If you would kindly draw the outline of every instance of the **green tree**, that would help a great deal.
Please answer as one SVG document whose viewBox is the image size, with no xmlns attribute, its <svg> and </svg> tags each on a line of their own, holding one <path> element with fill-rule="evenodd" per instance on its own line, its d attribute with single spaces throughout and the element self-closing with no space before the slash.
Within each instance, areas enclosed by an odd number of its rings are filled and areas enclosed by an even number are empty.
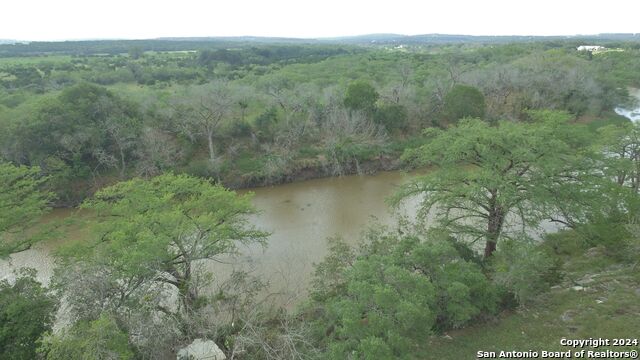
<svg viewBox="0 0 640 360">
<path fill-rule="evenodd" d="M 450 123 L 454 123 L 463 118 L 469 117 L 474 118 L 483 118 L 485 114 L 485 98 L 481 91 L 474 87 L 463 85 L 455 85 L 447 94 L 444 99 L 443 111 L 444 119 Z"/>
<path fill-rule="evenodd" d="M 622 186 L 628 186 L 636 193 L 640 192 L 640 123 L 629 123 L 631 122 L 618 125 L 610 125 L 598 129 L 599 136 L 597 145 L 599 149 L 608 155 L 608 162 L 607 173 L 614 178 L 616 183 Z"/>
<path fill-rule="evenodd" d="M 75 263 L 89 263 L 102 274 L 106 272 L 120 290 L 111 300 L 111 304 L 116 307 L 125 305 L 129 295 L 146 286 L 161 285 L 173 288 L 178 294 L 181 313 L 190 314 L 198 305 L 202 271 L 198 264 L 205 260 L 218 260 L 222 257 L 235 254 L 239 244 L 263 243 L 267 234 L 252 228 L 246 217 L 256 213 L 250 202 L 250 194 L 240 196 L 208 181 L 184 175 L 165 174 L 149 180 L 135 179 L 114 185 L 97 192 L 94 198 L 84 202 L 82 208 L 95 212 L 95 239 L 85 244 L 71 246 L 62 254 L 68 261 L 69 270 L 73 272 Z"/>
<path fill-rule="evenodd" d="M 375 88 L 369 83 L 365 81 L 354 81 L 348 85 L 345 95 L 344 102 L 345 107 L 351 110 L 355 110 L 364 112 L 371 115 L 374 112 L 379 95 Z"/>
<path fill-rule="evenodd" d="M 363 261 L 356 261 L 346 274 L 348 281 L 345 296 L 334 299 L 327 305 L 330 316 L 335 317 L 338 322 L 335 335 L 337 339 L 330 342 L 328 351 L 332 358 L 388 359 L 402 357 L 407 357 L 411 342 L 428 335 L 431 331 L 435 317 L 431 309 L 435 301 L 434 287 L 427 278 L 391 263 L 385 257 L 373 256 Z"/>
<path fill-rule="evenodd" d="M 338 240 L 333 240 L 329 256 L 316 268 L 311 295 L 321 314 L 315 324 L 331 358 L 362 358 L 366 359 L 409 358 L 413 347 L 433 331 L 460 327 L 484 314 L 494 313 L 497 307 L 497 291 L 474 261 L 463 259 L 463 252 L 441 233 L 432 232 L 426 237 L 421 236 L 422 230 L 411 228 L 401 223 L 399 231 L 392 231 L 382 228 L 375 228 L 366 233 L 365 242 L 357 249 L 352 249 Z"/>
<path fill-rule="evenodd" d="M 100 167 L 115 167 L 124 172 L 127 157 L 131 157 L 134 139 L 139 136 L 140 130 L 139 114 L 134 104 L 121 98 L 105 88 L 87 83 L 82 83 L 65 89 L 59 95 L 42 103 L 39 107 L 34 120 L 27 123 L 19 136 L 23 137 L 28 153 L 27 159 L 30 163 L 39 164 L 47 158 L 54 156 L 60 159 L 71 168 L 76 178 L 86 178 L 91 174 L 95 174 Z"/>
<path fill-rule="evenodd" d="M 60 334 L 45 336 L 38 351 L 46 360 L 97 360 L 118 359 L 125 360 L 134 358 L 134 353 L 128 343 L 128 335 L 119 328 L 114 319 L 102 314 L 98 319 L 91 321 L 82 321 L 75 324 L 70 328 L 63 330 Z"/>
<path fill-rule="evenodd" d="M 9 255 L 11 253 L 28 249 L 38 237 L 26 233 L 40 218 L 44 214 L 49 211 L 49 205 L 53 198 L 52 194 L 42 189 L 43 183 L 48 179 L 40 175 L 40 169 L 37 167 L 15 166 L 9 163 L 0 163 L 0 257 Z"/>
<path fill-rule="evenodd" d="M 108 141 L 104 149 L 101 148 L 93 152 L 99 155 L 98 160 L 105 164 L 119 169 L 120 177 L 124 178 L 128 160 L 132 155 L 141 135 L 142 130 L 142 126 L 141 122 L 134 112 L 129 108 L 128 104 L 116 98 L 104 96 L 98 100 L 98 108 L 105 113 L 105 117 L 98 123 Z"/>
<path fill-rule="evenodd" d="M 558 280 L 553 278 L 554 272 L 554 263 L 551 257 L 543 251 L 540 247 L 527 242 L 506 241 L 495 254 L 492 262 L 492 266 L 494 271 L 493 278 L 496 283 L 503 286 L 511 292 L 519 304 L 524 304 L 549 287 L 551 281 Z"/>
<path fill-rule="evenodd" d="M 256 117 L 254 123 L 256 128 L 261 136 L 265 138 L 273 138 L 273 129 L 274 125 L 278 122 L 278 115 L 276 107 L 271 107 L 266 110 Z"/>
<path fill-rule="evenodd" d="M 18 273 L 15 283 L 11 284 L 6 280 L 0 281 L 0 356 L 4 359 L 23 359 L 28 360 L 36 358 L 36 342 L 44 332 L 51 330 L 55 317 L 55 310 L 58 304 L 56 299 L 45 290 L 35 278 L 35 269 L 23 269 Z"/>
<path fill-rule="evenodd" d="M 505 227 L 511 222 L 524 232 L 526 227 L 537 226 L 541 220 L 554 216 L 557 196 L 554 191 L 559 185 L 576 187 L 575 167 L 582 157 L 565 139 L 569 125 L 558 119 L 525 124 L 501 122 L 495 127 L 477 119 L 468 119 L 447 130 L 428 129 L 425 133 L 431 141 L 419 148 L 405 152 L 403 159 L 416 166 L 432 166 L 433 170 L 426 175 L 418 177 L 402 187 L 391 202 L 397 204 L 403 199 L 417 195 L 424 196 L 421 212 L 423 217 L 430 213 L 448 230 L 471 241 L 485 240 L 485 257 L 491 256 L 499 239 L 505 236 Z M 576 125 L 574 130 L 580 133 Z"/>
<path fill-rule="evenodd" d="M 408 114 L 407 110 L 404 106 L 396 104 L 389 105 L 385 105 L 378 108 L 375 113 L 373 118 L 375 122 L 384 126 L 388 130 L 386 131 L 402 130 L 406 128 L 408 119 Z"/>
<path fill-rule="evenodd" d="M 132 59 L 138 59 L 144 55 L 144 49 L 140 46 L 130 46 L 128 50 L 129 57 Z"/>
</svg>

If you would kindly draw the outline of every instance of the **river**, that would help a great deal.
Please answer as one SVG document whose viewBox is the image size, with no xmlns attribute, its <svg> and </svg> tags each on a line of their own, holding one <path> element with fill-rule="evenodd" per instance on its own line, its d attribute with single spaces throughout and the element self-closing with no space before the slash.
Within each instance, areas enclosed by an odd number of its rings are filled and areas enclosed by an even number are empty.
<svg viewBox="0 0 640 360">
<path fill-rule="evenodd" d="M 640 121 L 640 89 L 636 88 L 629 88 L 629 94 L 636 99 L 637 99 L 638 103 L 635 107 L 630 109 L 625 107 L 620 106 L 615 108 L 614 110 L 617 114 L 625 117 L 629 119 L 634 122 Z"/>
<path fill-rule="evenodd" d="M 304 295 L 314 264 L 322 260 L 327 253 L 327 238 L 341 235 L 349 244 L 357 244 L 361 232 L 374 217 L 381 223 L 391 224 L 394 218 L 385 201 L 409 175 L 397 171 L 393 172 L 381 172 L 375 175 L 317 179 L 268 187 L 243 190 L 239 193 L 254 192 L 253 204 L 261 212 L 250 220 L 257 228 L 271 232 L 266 248 L 256 247 L 243 248 L 239 263 L 242 268 L 268 280 L 270 291 L 281 294 L 289 300 Z M 68 231 L 64 239 L 56 239 L 38 244 L 29 250 L 12 255 L 9 261 L 0 261 L 0 278 L 11 278 L 13 269 L 17 267 L 32 267 L 38 270 L 38 279 L 47 285 L 53 273 L 54 264 L 51 253 L 61 243 L 86 236 L 80 229 Z M 408 201 L 400 210 L 401 215 L 415 215 L 418 201 Z M 57 208 L 47 219 L 60 219 L 71 215 L 74 210 Z M 211 269 L 220 275 L 229 271 L 229 266 L 210 264 Z"/>
<path fill-rule="evenodd" d="M 255 246 L 241 249 L 241 256 L 233 261 L 237 266 L 269 281 L 268 291 L 282 305 L 294 304 L 306 296 L 314 264 L 320 262 L 328 252 L 327 238 L 340 235 L 347 243 L 354 245 L 359 242 L 361 233 L 375 217 L 376 222 L 389 225 L 394 223 L 397 215 L 406 215 L 411 218 L 415 217 L 419 198 L 410 199 L 393 215 L 385 201 L 402 183 L 414 175 L 396 171 L 364 176 L 349 176 L 318 179 L 267 187 L 238 191 L 242 193 L 254 192 L 253 204 L 261 212 L 250 219 L 256 227 L 271 233 L 266 248 Z M 67 232 L 65 237 L 38 244 L 32 249 L 12 255 L 10 261 L 0 261 L 0 278 L 10 278 L 12 270 L 18 267 L 32 267 L 38 270 L 38 279 L 47 285 L 53 273 L 54 263 L 50 253 L 62 243 L 88 236 L 80 228 Z M 230 265 L 223 265 L 212 261 L 205 264 L 218 278 L 225 278 L 231 269 Z M 70 215 L 74 210 L 57 209 L 47 217 L 59 219 Z M 557 227 L 546 222 L 542 227 L 547 231 L 555 231 Z"/>
</svg>

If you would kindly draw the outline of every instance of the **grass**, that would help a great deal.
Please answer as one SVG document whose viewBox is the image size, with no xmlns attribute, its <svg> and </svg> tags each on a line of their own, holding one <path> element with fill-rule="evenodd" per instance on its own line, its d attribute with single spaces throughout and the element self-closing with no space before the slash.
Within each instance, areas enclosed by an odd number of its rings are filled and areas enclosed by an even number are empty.
<svg viewBox="0 0 640 360">
<path fill-rule="evenodd" d="M 601 248 L 593 248 L 585 252 L 572 256 L 566 256 L 563 271 L 565 275 L 563 282 L 541 295 L 528 306 L 509 312 L 504 312 L 492 321 L 456 331 L 449 332 L 444 336 L 435 336 L 425 341 L 423 349 L 416 354 L 416 359 L 475 359 L 478 351 L 553 351 L 582 350 L 559 345 L 562 338 L 575 339 L 601 338 L 605 339 L 624 338 L 640 338 L 640 269 L 632 263 L 619 263 L 605 256 Z M 607 349 L 620 351 L 639 350 L 638 346 L 630 347 L 602 347 L 597 349 L 589 348 L 584 349 L 601 351 Z M 579 284 L 583 289 L 573 288 Z"/>
</svg>

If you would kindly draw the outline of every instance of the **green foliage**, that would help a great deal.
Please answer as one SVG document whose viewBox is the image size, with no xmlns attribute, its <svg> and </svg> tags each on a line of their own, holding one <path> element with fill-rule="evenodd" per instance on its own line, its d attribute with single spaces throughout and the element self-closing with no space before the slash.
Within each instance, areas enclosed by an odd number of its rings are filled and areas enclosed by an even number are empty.
<svg viewBox="0 0 640 360">
<path fill-rule="evenodd" d="M 128 51 L 129 57 L 133 59 L 138 59 L 144 55 L 144 51 L 142 47 L 138 46 L 133 46 L 128 49 Z"/>
<path fill-rule="evenodd" d="M 197 177 L 213 179 L 218 178 L 219 174 L 219 168 L 216 164 L 212 164 L 209 159 L 201 159 L 197 160 L 192 160 L 183 170 L 186 174 Z"/>
<path fill-rule="evenodd" d="M 590 61 L 574 50 L 573 42 L 525 43 L 486 46 L 446 45 L 424 48 L 420 38 L 415 45 L 401 51 L 378 46 L 358 47 L 349 45 L 311 44 L 266 44 L 259 41 L 121 41 L 20 44 L 0 46 L 0 53 L 22 57 L 0 58 L 0 115 L 0 151 L 4 159 L 23 164 L 39 165 L 46 174 L 54 175 L 55 192 L 60 196 L 57 205 L 75 205 L 117 174 L 122 180 L 136 175 L 151 176 L 166 170 L 183 171 L 184 163 L 171 161 L 156 166 L 157 153 L 168 150 L 149 145 L 147 133 L 177 142 L 186 162 L 197 161 L 207 145 L 211 163 L 234 162 L 236 152 L 261 150 L 271 161 L 265 176 L 273 181 L 282 181 L 300 169 L 292 159 L 305 156 L 297 153 L 304 146 L 322 147 L 328 142 L 321 126 L 328 114 L 343 107 L 385 127 L 390 136 L 387 144 L 399 148 L 409 129 L 426 124 L 444 125 L 465 116 L 479 116 L 491 121 L 498 119 L 528 120 L 527 109 L 550 109 L 565 110 L 590 119 L 627 101 L 626 85 L 633 85 L 638 49 L 624 45 L 625 51 L 599 54 Z M 227 82 L 231 91 L 222 91 L 212 98 L 221 99 L 230 95 L 223 123 L 199 120 L 194 114 L 212 104 L 211 99 L 202 100 L 197 92 L 183 96 L 185 89 L 215 82 Z M 254 173 L 241 173 L 233 166 L 214 169 L 194 163 L 189 166 L 188 173 L 219 178 L 231 187 L 255 184 Z M 336 160 L 330 150 L 326 155 L 332 169 L 337 161 L 342 163 L 334 173 L 357 172 L 359 167 L 349 153 L 362 152 L 345 144 L 344 159 Z M 56 174 L 49 172 L 44 162 L 53 159 L 63 162 L 65 166 L 55 166 Z M 203 111 L 204 119 L 211 118 L 211 111 Z M 279 121 L 274 120 L 274 105 Z M 215 154 L 222 149 L 233 151 Z"/>
<path fill-rule="evenodd" d="M 229 136 L 236 138 L 246 137 L 251 135 L 251 127 L 250 123 L 246 120 L 238 120 L 232 122 L 228 128 Z"/>
<path fill-rule="evenodd" d="M 254 122 L 256 128 L 260 133 L 264 137 L 268 138 L 273 136 L 272 132 L 275 125 L 278 121 L 278 113 L 276 107 L 271 107 L 266 110 L 257 117 Z"/>
<path fill-rule="evenodd" d="M 557 340 L 570 335 L 581 338 L 614 338 L 623 337 L 628 333 L 634 333 L 640 326 L 640 317 L 631 315 L 640 311 L 640 303 L 635 291 L 640 284 L 640 275 L 637 268 L 630 264 L 619 263 L 612 259 L 590 250 L 586 254 L 581 251 L 566 259 L 563 269 L 567 280 L 527 304 L 526 309 L 505 312 L 493 321 L 452 333 L 450 337 L 433 337 L 414 353 L 416 359 L 456 360 L 477 358 L 478 349 L 498 352 L 505 349 L 530 349 L 536 351 L 567 351 Z M 585 291 L 576 291 L 569 288 L 573 285 L 570 280 L 591 279 L 585 286 Z M 615 350 L 615 347 L 600 347 L 598 351 Z"/>
<path fill-rule="evenodd" d="M 379 107 L 376 111 L 373 118 L 375 122 L 384 126 L 388 131 L 392 131 L 403 130 L 406 128 L 408 119 L 408 113 L 406 108 L 401 105 L 393 104 L 391 105 L 384 105 Z"/>
<path fill-rule="evenodd" d="M 55 318 L 55 313 L 58 303 L 56 299 L 46 291 L 36 279 L 34 269 L 22 269 L 17 275 L 16 281 L 12 284 L 5 280 L 0 281 L 0 358 L 14 360 L 28 360 L 36 358 L 36 342 L 42 334 L 51 329 Z"/>
<path fill-rule="evenodd" d="M 607 164 L 607 175 L 611 176 L 620 185 L 628 187 L 636 194 L 640 193 L 640 123 L 635 123 L 628 122 L 616 125 L 608 125 L 597 129 L 598 135 L 598 140 L 595 145 L 598 150 L 603 152 L 608 155 Z"/>
<path fill-rule="evenodd" d="M 474 87 L 465 85 L 455 85 L 447 94 L 444 99 L 443 113 L 445 120 L 451 123 L 454 123 L 463 118 L 484 118 L 486 106 L 484 96 L 480 90 Z"/>
<path fill-rule="evenodd" d="M 638 200 L 636 197 L 633 203 L 626 203 L 632 207 L 629 212 L 613 211 L 605 215 L 592 217 L 589 222 L 576 227 L 576 232 L 584 238 L 587 245 L 592 246 L 603 246 L 605 250 L 605 254 L 614 258 L 620 261 L 637 261 L 637 255 L 634 251 L 634 239 L 638 236 L 634 232 L 634 228 L 630 225 L 634 223 L 634 216 L 637 216 L 639 208 Z"/>
<path fill-rule="evenodd" d="M 168 173 L 149 180 L 134 179 L 105 188 L 96 193 L 93 199 L 87 200 L 81 207 L 95 212 L 94 228 L 95 240 L 82 244 L 73 244 L 60 252 L 70 266 L 76 262 L 92 264 L 106 268 L 114 281 L 135 281 L 139 286 L 152 283 L 164 284 L 175 288 L 179 293 L 179 299 L 186 312 L 192 311 L 198 300 L 198 284 L 194 279 L 197 275 L 197 262 L 236 253 L 239 244 L 262 243 L 267 234 L 255 229 L 248 223 L 247 216 L 255 213 L 250 201 L 251 194 L 240 196 L 208 181 L 184 175 L 175 175 Z"/>
<path fill-rule="evenodd" d="M 134 358 L 134 354 L 128 342 L 128 334 L 120 329 L 114 320 L 106 315 L 101 315 L 98 319 L 91 321 L 82 321 L 75 324 L 70 328 L 64 330 L 59 334 L 44 336 L 38 351 L 46 360 L 91 360 L 120 359 L 125 360 Z"/>
<path fill-rule="evenodd" d="M 99 168 L 118 168 L 123 176 L 128 161 L 133 155 L 135 143 L 140 134 L 141 126 L 136 106 L 102 87 L 86 83 L 82 83 L 63 90 L 57 97 L 38 104 L 35 119 L 30 119 L 15 130 L 14 134 L 24 146 L 24 153 L 15 155 L 21 158 L 26 158 L 31 163 L 41 163 L 47 159 L 55 157 L 63 161 L 72 173 L 74 178 L 87 178 Z M 58 189 L 62 193 L 65 189 Z"/>
<path fill-rule="evenodd" d="M 344 294 L 347 281 L 345 275 L 346 270 L 354 263 L 356 256 L 354 249 L 349 246 L 340 238 L 331 238 L 327 240 L 329 250 L 328 254 L 321 263 L 315 265 L 314 275 L 311 282 L 311 295 L 313 299 L 319 302 L 323 302 L 330 298 Z"/>
<path fill-rule="evenodd" d="M 544 252 L 542 248 L 526 242 L 512 241 L 505 241 L 496 252 L 492 262 L 494 269 L 494 279 L 496 283 L 504 287 L 513 294 L 518 303 L 525 304 L 534 298 L 534 297 L 547 289 L 552 281 L 558 279 L 557 269 L 553 260 L 549 255 Z"/>
<path fill-rule="evenodd" d="M 563 230 L 553 233 L 545 235 L 544 247 L 545 246 L 552 250 L 550 251 L 554 254 L 562 256 L 566 256 L 580 253 L 588 246 L 583 236 L 579 232 L 572 230 Z"/>
<path fill-rule="evenodd" d="M 356 251 L 337 241 L 332 242 L 329 256 L 317 266 L 313 282 L 312 297 L 316 305 L 323 309 L 323 314 L 316 322 L 316 326 L 327 331 L 326 348 L 330 358 L 408 358 L 412 353 L 411 349 L 423 341 L 425 334 L 463 326 L 478 318 L 496 312 L 498 299 L 497 291 L 484 275 L 476 263 L 463 260 L 451 241 L 434 234 L 430 240 L 422 239 L 411 230 L 405 229 L 397 233 L 381 229 L 372 229 L 367 235 L 365 243 Z"/>
<path fill-rule="evenodd" d="M 388 263 L 388 259 L 376 256 L 372 256 L 362 261 L 356 261 L 346 274 L 348 283 L 345 295 L 327 304 L 329 316 L 337 319 L 338 323 L 335 336 L 341 340 L 330 343 L 328 351 L 330 358 L 338 359 L 351 358 L 375 359 L 388 358 L 406 358 L 410 353 L 411 343 L 420 339 L 430 333 L 430 329 L 434 321 L 434 316 L 430 309 L 434 302 L 434 289 L 427 278 L 395 265 Z"/>
<path fill-rule="evenodd" d="M 480 316 L 495 313 L 498 298 L 495 290 L 492 285 L 483 274 L 479 265 L 473 261 L 464 260 L 461 255 L 460 249 L 456 249 L 453 242 L 448 239 L 440 238 L 433 232 L 431 240 L 418 243 L 413 239 L 400 246 L 396 254 L 399 262 L 404 257 L 405 267 L 414 269 L 430 279 L 436 288 L 436 296 L 437 300 L 434 310 L 437 316 L 436 321 L 437 329 L 459 328 Z"/>
<path fill-rule="evenodd" d="M 543 218 L 552 216 L 556 206 L 564 206 L 579 197 L 575 182 L 567 180 L 574 178 L 575 171 L 585 171 L 582 167 L 586 158 L 579 154 L 567 140 L 573 128 L 565 122 L 554 119 L 528 124 L 501 122 L 496 126 L 491 126 L 481 120 L 467 119 L 446 131 L 431 129 L 425 132 L 431 141 L 417 149 L 407 150 L 403 156 L 404 161 L 415 166 L 433 166 L 434 170 L 409 182 L 395 196 L 391 203 L 397 204 L 403 199 L 419 194 L 425 196 L 421 206 L 420 216 L 425 217 L 429 214 L 437 219 L 442 226 L 456 235 L 472 240 L 485 239 L 485 257 L 490 256 L 500 238 L 505 236 L 504 230 L 511 216 L 516 217 L 526 226 L 536 226 Z M 562 207 L 568 212 L 575 209 Z"/>
<path fill-rule="evenodd" d="M 44 214 L 48 212 L 50 203 L 53 199 L 53 194 L 43 189 L 43 185 L 48 178 L 41 176 L 39 167 L 15 166 L 9 163 L 0 162 L 0 258 L 15 252 L 29 248 L 38 237 L 26 233 L 40 218 Z"/>
<path fill-rule="evenodd" d="M 345 93 L 344 102 L 345 107 L 351 110 L 357 110 L 371 115 L 374 112 L 379 95 L 375 88 L 369 83 L 365 81 L 355 81 L 350 83 Z"/>
</svg>

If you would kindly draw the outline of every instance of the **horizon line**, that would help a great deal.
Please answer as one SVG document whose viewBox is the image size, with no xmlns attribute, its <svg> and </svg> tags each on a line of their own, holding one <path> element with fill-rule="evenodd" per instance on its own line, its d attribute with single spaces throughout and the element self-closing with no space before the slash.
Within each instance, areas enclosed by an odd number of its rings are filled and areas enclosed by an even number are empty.
<svg viewBox="0 0 640 360">
<path fill-rule="evenodd" d="M 140 41 L 194 39 L 231 39 L 246 38 L 269 39 L 298 40 L 328 40 L 345 39 L 372 36 L 418 37 L 419 36 L 455 36 L 478 37 L 519 37 L 552 38 L 565 37 L 569 38 L 574 37 L 599 37 L 609 35 L 623 35 L 638 36 L 640 33 L 626 32 L 611 32 L 584 34 L 556 34 L 550 35 L 516 34 L 502 35 L 482 34 L 446 33 L 423 33 L 417 34 L 385 33 L 369 33 L 353 35 L 324 36 L 318 37 L 302 37 L 280 36 L 244 35 L 214 35 L 192 36 L 166 36 L 143 38 L 120 38 L 116 37 L 92 38 L 72 38 L 43 40 L 21 39 L 0 39 L 1 42 L 27 43 L 38 42 L 69 42 L 92 41 Z"/>
</svg>

